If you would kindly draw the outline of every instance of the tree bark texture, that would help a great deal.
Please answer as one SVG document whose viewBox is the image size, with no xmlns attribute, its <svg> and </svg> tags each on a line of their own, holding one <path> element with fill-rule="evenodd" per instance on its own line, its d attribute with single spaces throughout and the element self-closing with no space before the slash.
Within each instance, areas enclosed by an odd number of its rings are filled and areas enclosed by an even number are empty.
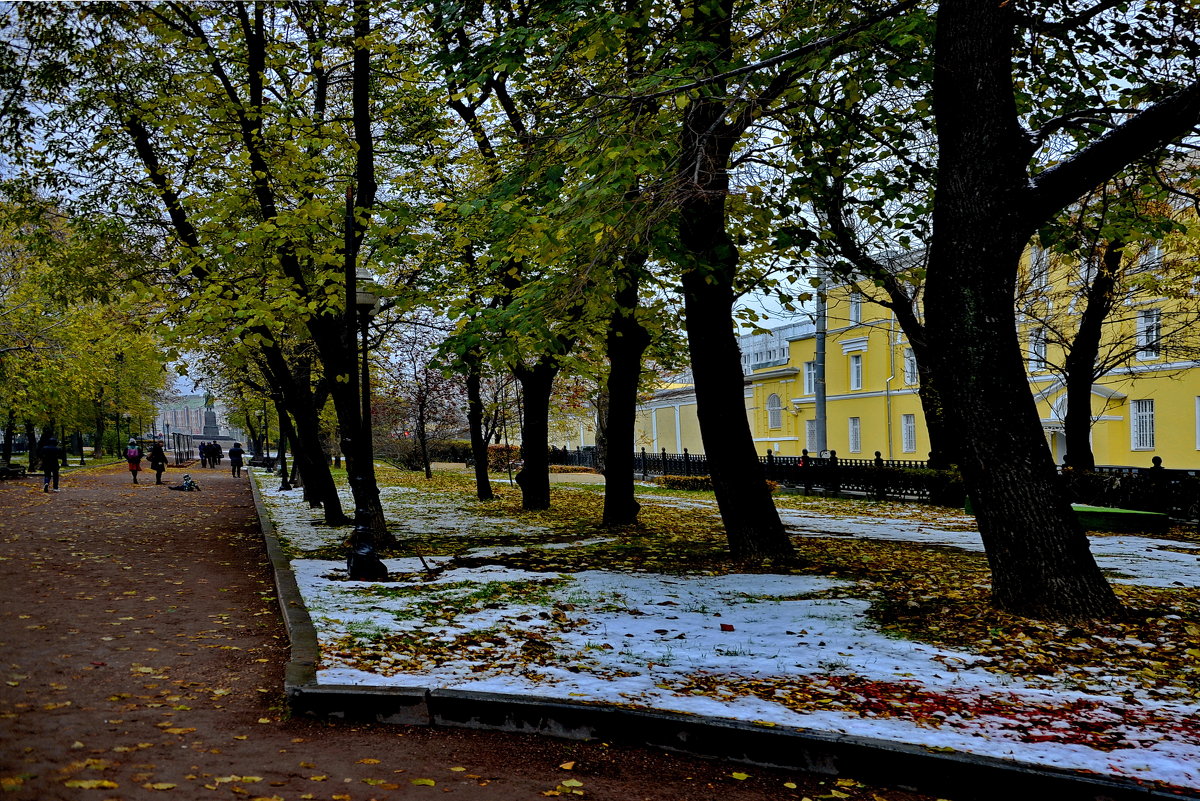
<svg viewBox="0 0 1200 801">
<path fill-rule="evenodd" d="M 980 4 L 970 0 L 946 0 L 939 9 L 935 49 L 934 99 L 939 141 L 938 185 L 934 205 L 932 242 L 926 294 L 927 327 L 931 341 L 938 343 L 933 360 L 949 421 L 959 435 L 962 475 L 974 506 L 992 574 L 992 598 L 1002 608 L 1020 615 L 1057 619 L 1076 619 L 1115 614 L 1121 607 L 1097 566 L 1085 535 L 1066 500 L 1059 493 L 1056 473 L 1028 384 L 1016 331 L 1013 299 L 1019 258 L 1036 225 L 1029 218 L 1028 142 L 1017 120 L 1011 72 L 1014 9 L 1008 4 Z"/>
<path fill-rule="evenodd" d="M 550 508 L 549 473 L 549 428 L 548 424 L 550 400 L 554 379 L 560 369 L 551 357 L 543 357 L 531 367 L 521 366 L 514 370 L 514 375 L 521 384 L 524 410 L 521 422 L 521 456 L 523 465 L 515 479 L 522 490 L 522 507 L 526 510 L 541 510 Z"/>
<path fill-rule="evenodd" d="M 1105 321 L 1111 312 L 1116 299 L 1117 282 L 1124 245 L 1121 241 L 1114 240 L 1107 243 L 1086 294 L 1086 303 L 1065 361 L 1065 379 L 1067 398 L 1067 409 L 1064 421 L 1064 436 L 1066 443 L 1066 460 L 1072 469 L 1090 471 L 1096 467 L 1090 437 L 1092 425 L 1091 392 L 1096 376 L 1096 367 Z"/>
<path fill-rule="evenodd" d="M 476 483 L 476 493 L 479 500 L 484 501 L 493 499 L 494 495 L 490 483 L 488 459 L 488 439 L 483 425 L 484 411 L 482 396 L 482 381 L 480 360 L 477 353 L 468 353 L 465 359 L 467 370 L 465 380 L 468 400 L 467 415 Z"/>
<path fill-rule="evenodd" d="M 637 319 L 638 293 L 638 273 L 646 260 L 639 254 L 635 261 L 641 261 L 624 270 L 623 282 L 615 294 L 615 305 L 607 337 L 609 364 L 604 455 L 605 490 L 603 525 L 612 527 L 636 524 L 640 505 L 635 499 L 634 482 L 635 466 L 634 443 L 638 386 L 640 382 L 643 355 L 650 342 L 649 332 Z"/>
<path fill-rule="evenodd" d="M 740 254 L 727 231 L 726 199 L 729 191 L 728 163 L 739 132 L 725 128 L 722 86 L 713 86 L 713 95 L 693 100 L 684 110 L 677 189 L 679 196 L 679 237 L 686 261 L 681 280 L 685 304 L 685 319 L 693 371 L 699 424 L 717 501 L 733 558 L 744 561 L 758 561 L 765 558 L 790 558 L 795 555 L 770 494 L 754 445 L 745 407 L 740 353 L 732 323 L 735 278 Z M 729 56 L 732 4 L 727 0 L 711 4 L 695 3 L 692 35 L 722 57 Z"/>
</svg>

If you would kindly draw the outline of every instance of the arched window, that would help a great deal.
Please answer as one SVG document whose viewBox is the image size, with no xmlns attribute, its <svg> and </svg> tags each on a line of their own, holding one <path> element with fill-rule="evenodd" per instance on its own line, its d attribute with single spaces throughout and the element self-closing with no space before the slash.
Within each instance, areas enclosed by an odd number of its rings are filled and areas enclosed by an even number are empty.
<svg viewBox="0 0 1200 801">
<path fill-rule="evenodd" d="M 769 429 L 777 429 L 782 427 L 782 406 L 780 398 L 777 394 L 772 394 L 767 398 L 768 422 Z"/>
</svg>

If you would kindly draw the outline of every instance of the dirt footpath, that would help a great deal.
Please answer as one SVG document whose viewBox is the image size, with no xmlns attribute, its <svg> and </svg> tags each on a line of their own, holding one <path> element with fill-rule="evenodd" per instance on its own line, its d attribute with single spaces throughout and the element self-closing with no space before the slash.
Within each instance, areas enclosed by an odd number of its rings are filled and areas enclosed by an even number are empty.
<svg viewBox="0 0 1200 801">
<path fill-rule="evenodd" d="M 248 799 L 354 801 L 442 797 L 445 793 L 468 799 L 537 799 L 557 795 L 616 801 L 719 798 L 730 801 L 814 797 L 911 801 L 919 796 L 813 778 L 676 757 L 647 750 L 487 732 L 337 724 L 290 718 L 283 706 L 282 673 L 288 651 L 246 480 L 192 466 L 201 493 L 177 492 L 145 480 L 134 486 L 123 467 L 105 467 L 64 474 L 60 493 L 41 493 L 40 480 L 0 482 L 0 790 L 4 801 L 53 801 L 57 799 Z M 164 478 L 178 484 L 184 470 L 171 469 Z"/>
</svg>

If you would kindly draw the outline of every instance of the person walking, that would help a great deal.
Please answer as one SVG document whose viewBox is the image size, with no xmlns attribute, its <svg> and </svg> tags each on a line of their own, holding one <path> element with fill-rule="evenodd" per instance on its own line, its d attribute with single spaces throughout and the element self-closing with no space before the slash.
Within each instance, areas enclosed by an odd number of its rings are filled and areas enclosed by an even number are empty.
<svg viewBox="0 0 1200 801">
<path fill-rule="evenodd" d="M 220 444 L 215 441 L 213 441 L 211 445 L 211 452 L 210 450 L 212 465 L 214 467 L 219 467 L 223 458 L 224 454 Z"/>
<path fill-rule="evenodd" d="M 50 492 L 51 482 L 53 483 L 53 492 L 59 492 L 59 484 L 60 468 L 64 453 L 64 449 L 58 444 L 56 437 L 52 436 L 46 439 L 40 450 L 44 473 L 43 492 Z"/>
<path fill-rule="evenodd" d="M 138 473 L 141 469 L 141 461 L 144 457 L 143 451 L 137 444 L 136 439 L 130 437 L 125 455 L 130 473 L 131 471 L 133 483 L 138 483 Z"/>
<path fill-rule="evenodd" d="M 233 446 L 228 452 L 231 464 L 231 472 L 234 477 L 241 477 L 241 472 L 243 465 L 244 450 L 239 442 L 235 442 Z"/>
<path fill-rule="evenodd" d="M 148 456 L 149 465 L 156 475 L 156 484 L 159 485 L 163 484 L 162 475 L 167 467 L 168 459 L 161 442 L 156 441 L 152 447 Z"/>
<path fill-rule="evenodd" d="M 202 468 L 207 468 L 209 465 L 209 443 L 201 441 L 198 447 L 198 451 L 201 465 Z"/>
</svg>

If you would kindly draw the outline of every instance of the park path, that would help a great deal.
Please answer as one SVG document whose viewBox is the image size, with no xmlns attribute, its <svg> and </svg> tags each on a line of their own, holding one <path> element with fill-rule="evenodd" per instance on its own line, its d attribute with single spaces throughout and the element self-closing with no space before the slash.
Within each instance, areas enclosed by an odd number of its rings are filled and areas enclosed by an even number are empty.
<svg viewBox="0 0 1200 801">
<path fill-rule="evenodd" d="M 35 480 L 0 482 L 0 793 L 6 801 L 55 801 L 59 799 L 243 799 L 359 801 L 443 796 L 489 800 L 534 799 L 582 788 L 587 798 L 616 801 L 719 798 L 730 801 L 816 797 L 836 789 L 852 800 L 913 801 L 921 796 L 707 762 L 640 749 L 560 741 L 532 736 L 412 727 L 335 724 L 287 716 L 281 690 L 289 646 L 281 624 L 247 480 L 229 477 L 227 470 L 188 468 L 203 487 L 199 493 L 175 492 L 146 481 L 134 486 L 122 466 L 109 466 L 64 473 L 61 493 L 43 493 Z M 178 483 L 183 471 L 172 469 L 165 478 Z"/>
</svg>

